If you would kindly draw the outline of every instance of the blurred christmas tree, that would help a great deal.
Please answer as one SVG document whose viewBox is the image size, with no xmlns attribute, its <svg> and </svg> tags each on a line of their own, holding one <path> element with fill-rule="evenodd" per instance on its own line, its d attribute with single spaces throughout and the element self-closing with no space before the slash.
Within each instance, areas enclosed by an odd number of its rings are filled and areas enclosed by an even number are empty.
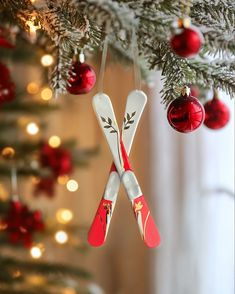
<svg viewBox="0 0 235 294">
<path fill-rule="evenodd" d="M 84 229 L 72 223 L 73 213 L 70 209 L 60 208 L 53 218 L 38 210 L 34 210 L 30 205 L 37 200 L 36 196 L 44 195 L 52 199 L 56 194 L 56 185 L 65 185 L 69 191 L 75 191 L 78 186 L 77 181 L 70 178 L 76 165 L 85 165 L 90 157 L 97 150 L 79 150 L 74 140 L 64 141 L 57 135 L 46 137 L 47 118 L 46 113 L 60 109 L 56 103 L 49 103 L 53 95 L 51 89 L 42 82 L 33 81 L 27 84 L 26 89 L 20 85 L 16 85 L 12 73 L 6 64 L 10 64 L 13 69 L 17 68 L 17 60 L 23 62 L 25 67 L 27 61 L 33 64 L 35 60 L 41 59 L 42 76 L 44 76 L 45 68 L 53 62 L 53 57 L 45 53 L 42 48 L 37 47 L 21 37 L 12 46 L 11 39 L 15 37 L 15 32 L 5 27 L 0 27 L 0 54 L 1 58 L 0 65 L 0 249 L 0 293 L 22 293 L 26 294 L 33 293 L 54 293 L 58 294 L 95 293 L 90 283 L 91 277 L 89 273 L 82 268 L 73 267 L 55 262 L 49 258 L 54 250 L 65 251 L 65 247 L 79 250 L 75 252 L 83 253 L 87 246 L 83 243 Z M 32 199 L 28 201 L 21 193 L 17 183 L 27 182 L 31 182 L 32 190 Z M 21 72 L 21 80 L 24 80 L 25 73 Z"/>
</svg>

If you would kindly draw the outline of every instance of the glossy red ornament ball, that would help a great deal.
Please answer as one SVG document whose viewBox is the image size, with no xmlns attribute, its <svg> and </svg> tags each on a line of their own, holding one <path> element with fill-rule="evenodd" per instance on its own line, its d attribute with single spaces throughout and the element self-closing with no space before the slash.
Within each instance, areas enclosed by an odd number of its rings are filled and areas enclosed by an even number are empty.
<svg viewBox="0 0 235 294">
<path fill-rule="evenodd" d="M 191 28 L 183 28 L 181 32 L 180 33 L 173 36 L 170 41 L 170 45 L 172 49 L 178 56 L 183 57 L 191 57 L 197 54 L 199 51 L 201 47 L 202 43 L 202 38 L 199 32 Z"/>
<path fill-rule="evenodd" d="M 215 97 L 210 101 L 209 101 L 204 105 L 205 111 L 205 119 L 204 123 L 208 128 L 213 129 L 215 130 L 220 129 L 227 125 L 229 121 L 230 117 L 230 113 L 229 109 L 226 104 L 225 104 L 219 99 Z"/>
<path fill-rule="evenodd" d="M 170 125 L 177 131 L 182 133 L 186 133 L 191 132 L 195 130 L 200 127 L 200 126 L 203 122 L 205 117 L 205 113 L 203 105 L 200 103 L 198 99 L 190 95 L 189 96 L 185 95 L 186 96 L 181 96 L 176 99 L 170 103 L 170 104 L 167 111 L 167 118 Z"/>
<path fill-rule="evenodd" d="M 0 105 L 4 103 L 5 102 L 13 100 L 15 97 L 15 84 L 11 81 L 10 74 L 8 69 L 4 64 L 0 63 Z"/>
<path fill-rule="evenodd" d="M 89 65 L 85 63 L 78 62 L 74 62 L 70 71 L 70 76 L 68 80 L 68 84 L 67 91 L 71 94 L 77 95 L 84 94 L 85 94 L 91 91 L 95 84 L 96 80 L 96 75 L 94 69 Z"/>
</svg>

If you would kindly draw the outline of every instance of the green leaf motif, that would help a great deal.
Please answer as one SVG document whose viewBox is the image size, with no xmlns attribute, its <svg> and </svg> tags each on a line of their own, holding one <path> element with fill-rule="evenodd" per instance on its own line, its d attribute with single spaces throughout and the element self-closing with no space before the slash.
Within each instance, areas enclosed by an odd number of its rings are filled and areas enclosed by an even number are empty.
<svg viewBox="0 0 235 294">
<path fill-rule="evenodd" d="M 106 122 L 106 119 L 105 118 L 101 116 L 101 120 L 104 122 Z"/>
<path fill-rule="evenodd" d="M 136 113 L 136 111 L 135 110 L 132 114 L 132 118 Z"/>
<path fill-rule="evenodd" d="M 127 120 L 130 120 L 131 118 L 128 112 L 127 114 Z"/>
<path fill-rule="evenodd" d="M 134 120 L 131 120 L 127 123 L 132 124 L 134 123 Z"/>
<path fill-rule="evenodd" d="M 112 127 L 110 125 L 107 125 L 103 127 L 107 129 L 110 128 Z"/>
<path fill-rule="evenodd" d="M 108 117 L 108 121 L 109 125 L 112 125 L 112 121 L 111 118 Z"/>
<path fill-rule="evenodd" d="M 131 127 L 129 126 L 125 126 L 124 129 L 125 130 L 129 129 Z"/>
<path fill-rule="evenodd" d="M 115 130 L 111 130 L 110 133 L 117 133 L 117 131 Z"/>
</svg>

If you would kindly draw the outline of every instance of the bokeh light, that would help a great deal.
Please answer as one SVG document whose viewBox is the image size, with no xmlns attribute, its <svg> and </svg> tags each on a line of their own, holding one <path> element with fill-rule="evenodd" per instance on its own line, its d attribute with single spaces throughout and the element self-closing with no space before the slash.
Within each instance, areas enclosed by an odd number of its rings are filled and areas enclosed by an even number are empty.
<svg viewBox="0 0 235 294">
<path fill-rule="evenodd" d="M 62 224 L 66 224 L 70 222 L 73 218 L 73 212 L 71 210 L 62 208 L 60 209 L 56 212 L 56 218 L 58 222 Z"/>
<path fill-rule="evenodd" d="M 65 231 L 61 230 L 59 232 L 58 230 L 55 234 L 55 238 L 56 242 L 60 243 L 58 244 L 63 244 L 67 243 L 68 239 L 68 235 Z"/>
<path fill-rule="evenodd" d="M 66 186 L 67 188 L 70 192 L 74 192 L 77 191 L 79 186 L 78 185 L 77 181 L 73 179 L 71 179 L 67 182 Z"/>
<path fill-rule="evenodd" d="M 61 144 L 61 140 L 59 136 L 54 135 L 50 137 L 48 141 L 48 143 L 51 147 L 56 148 L 60 146 Z"/>
</svg>

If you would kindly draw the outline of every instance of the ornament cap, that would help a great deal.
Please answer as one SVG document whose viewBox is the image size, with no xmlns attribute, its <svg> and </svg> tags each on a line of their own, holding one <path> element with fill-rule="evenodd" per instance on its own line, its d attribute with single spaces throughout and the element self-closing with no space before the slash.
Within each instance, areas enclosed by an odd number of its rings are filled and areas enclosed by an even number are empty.
<svg viewBox="0 0 235 294">
<path fill-rule="evenodd" d="M 213 97 L 213 99 L 219 99 L 219 94 L 217 89 L 213 89 L 213 94 L 214 92 Z"/>
<path fill-rule="evenodd" d="M 190 94 L 190 88 L 188 86 L 184 86 L 181 90 L 181 95 L 184 96 L 189 96 Z"/>
<path fill-rule="evenodd" d="M 189 17 L 185 17 L 183 18 L 179 18 L 178 23 L 178 27 L 181 28 L 189 28 L 191 25 L 191 19 Z"/>
<path fill-rule="evenodd" d="M 85 61 L 85 56 L 82 50 L 79 55 L 79 61 L 80 63 L 84 63 Z"/>
</svg>

